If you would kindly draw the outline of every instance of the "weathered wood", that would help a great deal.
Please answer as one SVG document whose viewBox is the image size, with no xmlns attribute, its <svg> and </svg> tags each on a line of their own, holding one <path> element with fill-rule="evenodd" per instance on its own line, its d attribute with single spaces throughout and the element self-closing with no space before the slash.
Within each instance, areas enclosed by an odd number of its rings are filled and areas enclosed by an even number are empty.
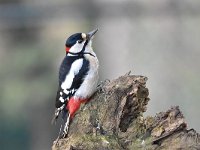
<svg viewBox="0 0 200 150">
<path fill-rule="evenodd" d="M 122 150 L 149 149 L 147 150 L 162 149 L 200 149 L 200 141 L 199 134 L 192 130 L 187 130 L 187 124 L 186 124 L 183 116 L 178 107 L 173 107 L 168 111 L 159 113 L 154 117 L 143 117 L 143 112 L 145 112 L 147 104 L 150 99 L 148 97 L 149 93 L 146 84 L 147 78 L 143 76 L 136 76 L 127 74 L 127 75 L 119 77 L 118 79 L 111 81 L 102 83 L 102 85 L 88 103 L 81 107 L 80 111 L 75 116 L 70 126 L 68 137 L 64 139 L 60 139 L 57 144 L 53 144 L 52 150 Z"/>
</svg>

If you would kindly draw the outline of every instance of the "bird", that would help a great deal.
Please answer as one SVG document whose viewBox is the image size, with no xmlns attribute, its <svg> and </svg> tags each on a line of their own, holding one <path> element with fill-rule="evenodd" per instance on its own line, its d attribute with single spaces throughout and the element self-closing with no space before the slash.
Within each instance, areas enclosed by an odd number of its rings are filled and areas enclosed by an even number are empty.
<svg viewBox="0 0 200 150">
<path fill-rule="evenodd" d="M 94 93 L 96 91 L 99 77 L 98 73 L 99 63 L 98 59 L 92 47 L 92 41 L 95 34 L 97 33 L 98 29 L 96 29 L 88 33 L 76 33 L 71 35 L 66 41 L 65 46 L 66 54 L 60 66 L 59 71 L 59 83 L 56 97 L 54 118 L 53 116 L 52 122 L 56 122 L 56 121 L 61 113 L 63 122 L 61 125 L 59 134 L 58 138 L 64 138 L 68 135 L 69 127 L 70 123 L 79 109 L 81 104 L 88 102 L 90 98 Z"/>
</svg>

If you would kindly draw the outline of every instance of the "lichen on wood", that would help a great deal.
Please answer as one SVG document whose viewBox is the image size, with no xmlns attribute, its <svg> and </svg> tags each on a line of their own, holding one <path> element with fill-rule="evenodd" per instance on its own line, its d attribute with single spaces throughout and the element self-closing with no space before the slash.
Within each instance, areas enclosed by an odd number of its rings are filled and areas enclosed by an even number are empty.
<svg viewBox="0 0 200 150">
<path fill-rule="evenodd" d="M 192 130 L 187 130 L 187 124 L 186 124 L 183 116 L 178 107 L 173 107 L 166 112 L 162 112 L 153 117 L 148 117 L 144 118 L 142 113 L 146 111 L 149 98 L 149 92 L 146 86 L 147 77 L 126 74 L 112 81 L 103 82 L 89 102 L 83 105 L 71 122 L 68 137 L 64 139 L 60 139 L 58 142 L 53 144 L 52 150 L 123 150 L 146 149 L 150 150 L 159 149 L 200 149 L 200 141 L 199 134 Z"/>
</svg>

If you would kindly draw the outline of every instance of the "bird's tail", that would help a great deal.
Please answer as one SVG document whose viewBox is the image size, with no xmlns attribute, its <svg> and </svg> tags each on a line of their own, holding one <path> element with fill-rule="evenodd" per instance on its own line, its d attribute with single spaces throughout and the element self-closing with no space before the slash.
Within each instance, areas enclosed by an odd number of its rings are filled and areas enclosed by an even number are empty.
<svg viewBox="0 0 200 150">
<path fill-rule="evenodd" d="M 56 107 L 55 112 L 51 121 L 51 125 L 52 124 L 56 123 L 57 120 L 60 114 L 60 113 L 63 109 L 65 105 L 63 105 L 59 108 L 57 108 Z"/>
<path fill-rule="evenodd" d="M 69 130 L 70 120 L 71 119 L 70 116 L 71 118 L 70 113 L 68 113 L 68 115 L 66 119 L 66 122 L 64 122 L 63 137 L 63 138 L 67 136 Z"/>
<path fill-rule="evenodd" d="M 64 114 L 62 118 L 63 118 L 63 122 L 61 124 L 59 133 L 58 138 L 58 139 L 63 138 L 65 138 L 67 135 L 69 130 L 70 118 L 70 114 L 71 113 L 67 112 L 62 113 Z"/>
<path fill-rule="evenodd" d="M 52 119 L 51 122 L 52 126 L 55 122 L 56 125 L 56 122 L 60 112 L 59 113 L 58 109 L 56 109 Z"/>
</svg>

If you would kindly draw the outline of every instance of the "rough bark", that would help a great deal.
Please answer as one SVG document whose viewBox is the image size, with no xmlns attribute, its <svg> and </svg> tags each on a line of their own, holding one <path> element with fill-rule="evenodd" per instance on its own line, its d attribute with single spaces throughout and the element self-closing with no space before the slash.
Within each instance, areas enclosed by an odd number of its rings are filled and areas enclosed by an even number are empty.
<svg viewBox="0 0 200 150">
<path fill-rule="evenodd" d="M 183 149 L 187 150 L 192 149 L 200 149 L 200 140 L 199 135 L 194 129 L 187 130 L 187 125 L 181 112 L 177 106 L 172 108 L 165 112 L 158 113 L 155 117 L 143 117 L 143 112 L 145 112 L 147 104 L 150 99 L 148 97 L 149 93 L 146 84 L 147 78 L 143 76 L 138 76 L 126 74 L 126 75 L 112 81 L 108 81 L 104 82 L 88 103 L 81 107 L 74 118 L 70 126 L 68 137 L 64 139 L 60 139 L 58 142 L 53 144 L 52 150 L 138 150 L 166 150 Z"/>
</svg>

